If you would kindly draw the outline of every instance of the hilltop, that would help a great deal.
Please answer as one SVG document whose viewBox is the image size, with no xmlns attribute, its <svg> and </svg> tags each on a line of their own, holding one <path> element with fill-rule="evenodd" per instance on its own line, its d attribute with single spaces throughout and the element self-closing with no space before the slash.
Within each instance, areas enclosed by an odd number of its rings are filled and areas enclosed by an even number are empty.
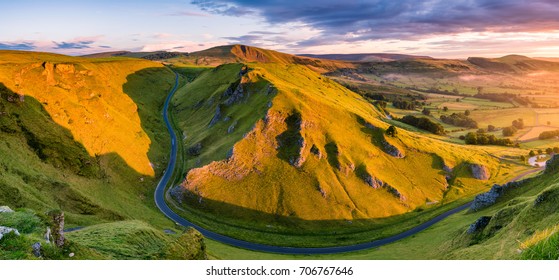
<svg viewBox="0 0 559 280">
<path fill-rule="evenodd" d="M 81 246 L 75 258 L 147 258 L 170 242 L 176 240 L 175 236 L 165 236 L 162 228 L 175 228 L 156 208 L 151 198 L 158 178 L 164 169 L 169 148 L 169 136 L 164 126 L 160 112 L 165 98 L 174 83 L 174 73 L 159 63 L 131 58 L 100 58 L 94 59 L 33 52 L 0 51 L 0 149 L 0 206 L 6 206 L 37 215 L 41 225 L 19 237 L 10 240 L 19 246 L 1 247 L 0 258 L 32 258 L 31 244 L 42 239 L 47 221 L 41 218 L 47 210 L 60 209 L 66 214 L 66 228 L 81 227 L 96 229 L 104 234 L 102 238 L 88 230 L 77 232 L 68 238 Z M 156 244 L 147 252 L 137 244 L 115 244 L 110 236 L 116 232 L 126 239 L 138 233 L 146 239 L 136 241 Z M 67 254 L 51 258 L 67 258 Z M 95 250 L 95 245 L 107 247 Z M 133 251 L 125 246 L 133 246 Z"/>
<path fill-rule="evenodd" d="M 403 217 L 409 219 L 421 211 L 430 212 L 440 205 L 454 202 L 484 190 L 492 183 L 507 180 L 511 166 L 499 167 L 499 161 L 489 155 L 482 149 L 454 144 L 400 128 L 397 138 L 385 135 L 386 128 L 395 123 L 387 118 L 368 100 L 322 75 L 311 66 L 296 63 L 295 56 L 256 49 L 228 47 L 211 49 L 202 53 L 208 56 L 233 58 L 244 63 L 231 63 L 202 71 L 193 81 L 178 91 L 174 99 L 174 113 L 183 136 L 183 147 L 186 156 L 185 179 L 181 188 L 176 188 L 171 192 L 187 211 L 182 214 L 223 234 L 233 234 L 241 228 L 250 227 L 252 232 L 262 232 L 261 242 L 267 242 L 265 234 L 283 233 L 303 235 L 312 232 L 317 235 L 333 231 L 348 233 L 373 228 L 380 223 L 390 224 L 386 218 Z M 471 166 L 481 166 L 490 176 L 480 181 Z M 299 241 L 277 241 L 289 245 Z M 331 242 L 325 238 L 318 247 Z M 417 170 L 422 170 L 421 176 L 417 176 Z"/>
</svg>

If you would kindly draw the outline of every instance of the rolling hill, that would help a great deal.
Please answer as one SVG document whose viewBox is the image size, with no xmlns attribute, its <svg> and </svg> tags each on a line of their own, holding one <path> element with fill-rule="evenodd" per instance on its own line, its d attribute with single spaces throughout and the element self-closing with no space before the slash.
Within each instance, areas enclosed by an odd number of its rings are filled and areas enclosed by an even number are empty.
<svg viewBox="0 0 559 280">
<path fill-rule="evenodd" d="M 174 73 L 159 63 L 129 58 L 112 58 L 90 59 L 42 53 L 11 51 L 0 51 L 0 205 L 33 212 L 40 216 L 54 208 L 64 211 L 66 218 L 66 227 L 86 227 L 98 224 L 107 224 L 104 228 L 111 228 L 130 220 L 149 222 L 149 231 L 157 231 L 157 240 L 162 234 L 164 227 L 175 228 L 156 208 L 151 198 L 158 178 L 164 169 L 170 141 L 160 114 L 163 102 L 174 82 Z M 31 256 L 31 244 L 42 237 L 45 227 L 41 226 L 28 237 L 23 237 L 24 249 L 23 256 Z M 83 258 L 101 258 L 107 254 L 102 252 L 88 256 Z M 176 237 L 165 237 L 159 244 L 174 240 Z M 113 244 L 113 249 L 118 250 L 118 244 Z M 144 231 L 148 226 L 142 225 Z"/>
<path fill-rule="evenodd" d="M 479 149 L 453 144 L 401 129 L 396 137 L 388 137 L 384 132 L 393 121 L 388 120 L 368 101 L 320 74 L 312 67 L 294 63 L 294 57 L 274 52 L 260 52 L 245 55 L 245 64 L 232 63 L 203 71 L 196 79 L 177 92 L 173 101 L 175 118 L 183 135 L 184 149 L 186 153 L 185 180 L 180 188 L 174 188 L 175 197 L 185 207 L 210 220 L 266 232 L 311 232 L 317 234 L 339 230 L 361 230 L 385 219 L 436 208 L 484 190 L 493 182 L 504 181 L 510 174 L 506 170 L 513 167 L 500 168 L 499 161 Z M 478 180 L 472 174 L 472 166 L 479 166 L 491 174 L 489 180 Z M 230 54 L 222 48 L 210 50 L 216 55 Z M 417 176 L 417 170 L 421 170 L 421 176 Z"/>
</svg>

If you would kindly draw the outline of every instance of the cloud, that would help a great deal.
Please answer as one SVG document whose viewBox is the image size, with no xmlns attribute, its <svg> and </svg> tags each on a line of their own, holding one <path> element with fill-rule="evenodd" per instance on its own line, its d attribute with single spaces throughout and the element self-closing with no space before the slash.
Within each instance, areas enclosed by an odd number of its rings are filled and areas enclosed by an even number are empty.
<svg viewBox="0 0 559 280">
<path fill-rule="evenodd" d="M 379 0 L 359 1 L 320 0 L 288 1 L 236 0 L 229 1 L 215 0 L 197 0 L 192 2 L 203 10 L 210 13 L 233 16 L 259 15 L 272 25 L 295 23 L 301 23 L 322 32 L 316 37 L 300 42 L 300 46 L 306 46 L 327 41 L 331 43 L 388 39 L 398 39 L 415 40 L 439 34 L 449 34 L 467 32 L 543 32 L 559 30 L 559 7 L 555 0 L 450 0 L 399 0 L 385 1 Z"/>
<path fill-rule="evenodd" d="M 87 41 L 67 42 L 56 42 L 52 41 L 55 45 L 54 49 L 89 49 L 93 43 L 96 43 L 93 41 Z"/>
<path fill-rule="evenodd" d="M 171 16 L 188 17 L 208 17 L 211 15 L 197 12 L 185 11 L 177 11 L 179 12 L 169 13 L 165 15 L 167 16 Z"/>
<path fill-rule="evenodd" d="M 33 42 L 16 42 L 18 43 L 12 42 L 0 42 L 0 49 L 7 50 L 33 50 L 37 48 Z"/>
</svg>

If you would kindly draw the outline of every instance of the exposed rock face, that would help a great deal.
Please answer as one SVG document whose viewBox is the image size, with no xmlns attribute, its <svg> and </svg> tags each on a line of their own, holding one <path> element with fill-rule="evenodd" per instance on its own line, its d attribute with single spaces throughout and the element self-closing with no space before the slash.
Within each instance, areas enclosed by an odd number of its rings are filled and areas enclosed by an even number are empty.
<svg viewBox="0 0 559 280">
<path fill-rule="evenodd" d="M 468 234 L 474 234 L 474 233 L 482 231 L 489 223 L 491 219 L 491 216 L 483 216 L 479 218 L 474 222 L 474 223 L 470 225 L 467 231 Z"/>
<path fill-rule="evenodd" d="M 230 106 L 241 101 L 243 99 L 245 90 L 244 89 L 244 84 L 240 80 L 236 87 L 233 83 L 222 95 L 222 99 L 226 99 L 225 100 L 223 104 L 227 106 Z M 235 87 L 234 89 L 232 88 Z"/>
<path fill-rule="evenodd" d="M 49 215 L 52 219 L 52 224 L 53 226 L 52 231 L 52 235 L 54 244 L 58 247 L 63 247 L 65 243 L 64 228 L 64 213 L 61 211 L 56 210 L 54 211 L 49 212 Z"/>
<path fill-rule="evenodd" d="M 406 201 L 406 197 L 401 194 L 398 190 L 388 184 L 377 178 L 376 178 L 366 171 L 364 167 L 359 167 L 356 172 L 358 177 L 359 177 L 366 183 L 370 186 L 375 189 L 383 188 L 385 189 L 391 194 L 397 198 L 402 201 Z"/>
<path fill-rule="evenodd" d="M 8 227 L 0 226 L 0 241 L 3 237 L 3 236 L 11 232 L 13 232 L 17 235 L 19 236 L 20 234 L 18 230 L 17 229 Z"/>
<path fill-rule="evenodd" d="M 489 179 L 491 174 L 490 173 L 487 167 L 477 164 L 471 164 L 470 167 L 471 172 L 473 177 L 479 180 L 487 180 Z"/>
<path fill-rule="evenodd" d="M 556 173 L 559 172 L 559 155 L 554 155 L 551 159 L 547 161 L 546 166 L 546 168 L 544 172 L 546 174 Z"/>
<path fill-rule="evenodd" d="M 184 191 L 182 187 L 183 186 L 178 185 L 171 188 L 169 192 L 170 196 L 176 201 L 182 204 L 184 196 Z"/>
<path fill-rule="evenodd" d="M 388 142 L 383 136 L 380 143 L 382 147 L 383 151 L 392 156 L 398 158 L 404 158 L 405 156 L 398 148 Z"/>
<path fill-rule="evenodd" d="M 14 212 L 10 207 L 6 206 L 0 206 L 0 213 L 10 213 Z"/>
<path fill-rule="evenodd" d="M 516 182 L 510 182 L 504 185 L 499 185 L 495 184 L 491 189 L 491 190 L 485 193 L 476 196 L 470 208 L 471 211 L 477 211 L 492 205 L 496 203 L 497 199 L 504 194 L 507 190 L 521 186 L 524 181 L 518 181 Z"/>
<path fill-rule="evenodd" d="M 32 245 L 32 251 L 35 257 L 40 258 L 41 256 L 41 247 L 42 247 L 40 242 L 37 242 Z"/>
<path fill-rule="evenodd" d="M 233 132 L 234 132 L 235 128 L 236 124 L 237 126 L 237 121 L 234 121 L 228 128 L 227 133 L 229 134 Z"/>
<path fill-rule="evenodd" d="M 197 156 L 200 155 L 202 148 L 203 148 L 202 143 L 199 142 L 190 147 L 188 150 L 189 155 L 193 156 Z"/>
<path fill-rule="evenodd" d="M 208 126 L 209 127 L 211 127 L 215 125 L 221 118 L 222 112 L 221 105 L 218 105 L 216 108 L 216 109 L 215 113 Z"/>
</svg>

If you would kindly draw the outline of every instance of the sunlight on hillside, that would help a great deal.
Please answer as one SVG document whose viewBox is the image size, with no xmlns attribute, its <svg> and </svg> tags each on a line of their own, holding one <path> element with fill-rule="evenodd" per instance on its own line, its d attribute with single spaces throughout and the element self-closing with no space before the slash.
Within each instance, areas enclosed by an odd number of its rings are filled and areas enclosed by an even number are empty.
<svg viewBox="0 0 559 280">
<path fill-rule="evenodd" d="M 30 96 L 41 102 L 53 121 L 70 131 L 77 142 L 81 143 L 92 157 L 113 153 L 118 155 L 132 168 L 139 173 L 148 176 L 155 176 L 154 165 L 147 156 L 152 142 L 144 130 L 138 111 L 138 106 L 132 98 L 130 92 L 124 92 L 124 88 L 128 81 L 128 76 L 149 67 L 163 67 L 159 64 L 147 61 L 131 60 L 89 60 L 64 57 L 64 63 L 57 63 L 59 56 L 41 55 L 31 59 L 8 53 L 2 53 L 1 61 L 7 62 L 0 65 L 0 82 L 4 83 L 10 90 L 23 96 Z M 154 94 L 148 89 L 136 89 L 146 91 L 141 94 Z"/>
</svg>

